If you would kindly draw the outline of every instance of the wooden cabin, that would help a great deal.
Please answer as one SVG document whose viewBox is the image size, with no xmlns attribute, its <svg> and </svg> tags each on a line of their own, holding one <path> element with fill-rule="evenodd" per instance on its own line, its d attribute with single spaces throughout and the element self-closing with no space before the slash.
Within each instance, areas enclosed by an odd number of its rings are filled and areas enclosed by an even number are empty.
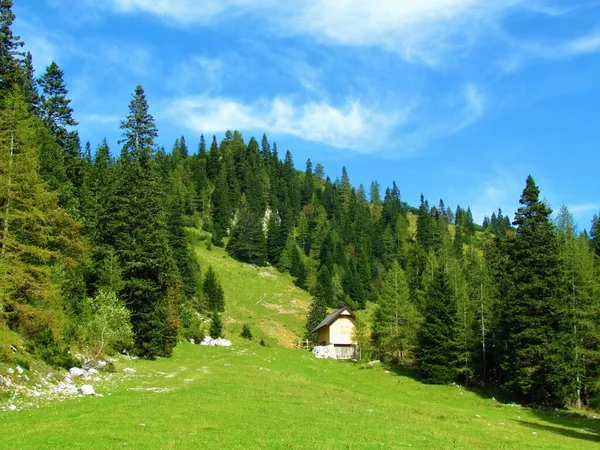
<svg viewBox="0 0 600 450">
<path fill-rule="evenodd" d="M 328 315 L 312 332 L 318 332 L 318 345 L 325 346 L 333 345 L 336 355 L 338 359 L 350 359 L 355 357 L 356 343 L 353 337 L 354 331 L 356 327 L 356 315 L 345 306 Z"/>
</svg>

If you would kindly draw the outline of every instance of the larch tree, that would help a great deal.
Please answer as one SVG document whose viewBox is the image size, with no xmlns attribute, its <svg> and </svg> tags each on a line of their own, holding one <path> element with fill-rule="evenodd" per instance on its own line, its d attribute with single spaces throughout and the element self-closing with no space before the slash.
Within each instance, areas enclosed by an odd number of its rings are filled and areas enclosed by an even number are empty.
<svg viewBox="0 0 600 450">
<path fill-rule="evenodd" d="M 417 334 L 422 319 L 414 304 L 410 301 L 408 284 L 405 275 L 398 262 L 394 261 L 384 277 L 382 290 L 375 315 L 374 326 L 374 339 L 378 348 L 383 355 L 396 360 L 401 360 L 413 351 L 417 343 Z"/>
</svg>

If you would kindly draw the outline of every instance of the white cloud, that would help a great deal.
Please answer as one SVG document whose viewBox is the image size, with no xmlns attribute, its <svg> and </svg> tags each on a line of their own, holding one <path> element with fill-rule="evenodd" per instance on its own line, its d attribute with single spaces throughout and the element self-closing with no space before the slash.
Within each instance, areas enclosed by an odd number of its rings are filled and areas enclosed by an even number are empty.
<svg viewBox="0 0 600 450">
<path fill-rule="evenodd" d="M 307 0 L 300 2 L 278 2 L 274 0 L 110 0 L 106 5 L 118 13 L 146 12 L 167 20 L 186 25 L 194 24 L 207 25 L 222 17 L 238 16 L 260 12 L 269 30 L 276 29 L 280 34 L 307 35 L 319 41 L 340 45 L 382 47 L 399 55 L 407 61 L 437 65 L 452 52 L 469 47 L 481 37 L 489 37 L 496 32 L 498 23 L 508 12 L 519 9 L 530 9 L 540 1 L 514 0 L 483 1 L 479 0 L 382 0 L 367 2 L 360 0 Z"/>
<path fill-rule="evenodd" d="M 197 133 L 204 132 L 222 132 L 228 129 L 265 131 L 271 133 L 289 135 L 339 148 L 347 148 L 366 153 L 372 153 L 380 150 L 380 145 L 384 144 L 393 128 L 406 119 L 407 110 L 391 114 L 383 114 L 363 106 L 360 101 L 351 99 L 338 108 L 325 102 L 308 102 L 299 106 L 285 97 L 276 97 L 271 100 L 264 100 L 251 104 L 244 104 L 232 99 L 204 96 L 182 97 L 169 103 L 165 110 L 170 119 Z"/>
<path fill-rule="evenodd" d="M 580 215 L 584 213 L 597 213 L 600 209 L 600 202 L 592 203 L 577 204 L 569 205 L 568 208 L 571 213 L 575 215 Z"/>
</svg>

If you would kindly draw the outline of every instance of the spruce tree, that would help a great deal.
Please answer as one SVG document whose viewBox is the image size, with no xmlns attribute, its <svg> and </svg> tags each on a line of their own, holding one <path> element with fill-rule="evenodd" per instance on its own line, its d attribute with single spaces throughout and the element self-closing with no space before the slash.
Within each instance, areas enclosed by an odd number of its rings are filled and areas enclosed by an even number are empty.
<svg viewBox="0 0 600 450">
<path fill-rule="evenodd" d="M 570 399 L 574 399 L 576 388 L 574 368 L 573 316 L 569 306 L 564 269 L 560 257 L 557 241 L 550 218 L 552 211 L 545 203 L 539 200 L 539 189 L 530 175 L 520 199 L 521 206 L 516 213 L 513 225 L 517 226 L 516 234 L 510 249 L 513 287 L 504 307 L 504 344 L 507 350 L 502 364 L 505 385 L 514 392 L 530 400 L 545 404 L 563 405 Z"/>
<path fill-rule="evenodd" d="M 175 318 L 180 299 L 181 286 L 168 241 L 168 233 L 164 208 L 164 196 L 159 180 L 157 168 L 153 159 L 154 141 L 157 131 L 142 89 L 139 85 L 131 98 L 128 117 L 121 124 L 124 145 L 120 162 L 121 166 L 120 182 L 114 200 L 118 209 L 113 219 L 114 233 L 112 241 L 122 266 L 124 286 L 122 296 L 130 310 L 135 342 L 139 354 L 144 357 L 169 356 L 174 345 L 177 326 Z"/>
<path fill-rule="evenodd" d="M 456 324 L 457 312 L 456 301 L 444 268 L 441 264 L 435 271 L 433 279 L 427 290 L 426 305 L 423 315 L 423 322 L 419 332 L 419 345 L 417 357 L 422 379 L 425 383 L 440 384 L 445 384 L 456 380 L 457 376 L 458 349 L 456 339 Z"/>
<path fill-rule="evenodd" d="M 314 345 L 318 345 L 318 333 L 311 331 L 318 326 L 320 322 L 324 320 L 327 315 L 327 309 L 325 303 L 323 299 L 319 297 L 315 297 L 312 302 L 310 306 L 305 327 L 304 339 L 311 341 Z"/>
<path fill-rule="evenodd" d="M 1 38 L 0 43 L 0 93 L 4 94 L 10 92 L 10 88 L 15 84 L 19 84 L 23 76 L 22 70 L 20 63 L 23 56 L 22 48 L 24 44 L 20 37 L 12 33 L 12 26 L 16 17 L 12 10 L 13 4 L 13 0 L 0 0 L 0 34 Z"/>
<path fill-rule="evenodd" d="M 209 310 L 222 312 L 225 310 L 224 293 L 220 283 L 217 278 L 212 266 L 209 266 L 203 284 L 203 289 L 206 306 Z"/>
<path fill-rule="evenodd" d="M 211 315 L 211 323 L 209 331 L 210 338 L 217 339 L 223 337 L 223 328 L 222 321 L 220 315 L 217 311 L 213 311 Z"/>
<path fill-rule="evenodd" d="M 262 217 L 252 212 L 246 200 L 245 194 L 243 195 L 241 201 L 240 207 L 237 214 L 237 219 L 233 227 L 230 239 L 227 246 L 227 252 L 233 257 L 241 261 L 262 266 L 266 264 L 267 256 L 265 237 L 262 226 Z"/>
</svg>

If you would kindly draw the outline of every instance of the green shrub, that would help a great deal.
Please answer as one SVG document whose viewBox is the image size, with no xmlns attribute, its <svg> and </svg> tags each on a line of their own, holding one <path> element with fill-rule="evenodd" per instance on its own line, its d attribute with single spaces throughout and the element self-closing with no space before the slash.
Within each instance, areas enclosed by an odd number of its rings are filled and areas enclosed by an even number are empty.
<svg viewBox="0 0 600 450">
<path fill-rule="evenodd" d="M 44 328 L 36 333 L 30 341 L 29 344 L 29 351 L 51 366 L 56 367 L 61 367 L 67 369 L 71 367 L 79 365 L 79 362 L 69 354 L 68 348 L 64 343 L 56 342 L 56 341 L 50 328 Z"/>
<path fill-rule="evenodd" d="M 246 323 L 245 323 L 242 328 L 242 330 L 240 336 L 246 339 L 251 340 L 252 338 L 252 334 L 249 325 Z"/>
</svg>

